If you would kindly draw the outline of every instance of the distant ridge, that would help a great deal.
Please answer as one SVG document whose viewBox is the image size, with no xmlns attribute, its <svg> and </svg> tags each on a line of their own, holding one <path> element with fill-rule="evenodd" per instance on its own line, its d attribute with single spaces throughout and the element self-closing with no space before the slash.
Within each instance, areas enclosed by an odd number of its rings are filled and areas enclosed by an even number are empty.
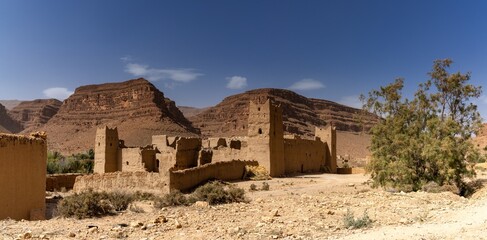
<svg viewBox="0 0 487 240">
<path fill-rule="evenodd" d="M 367 130 L 376 123 L 378 119 L 375 115 L 368 113 L 362 116 L 364 124 L 359 121 L 362 112 L 361 110 L 326 100 L 307 98 L 292 91 L 283 89 L 263 88 L 265 89 L 256 89 L 227 97 L 217 105 L 189 118 L 193 123 L 194 126 L 200 128 L 202 135 L 210 137 L 217 136 L 240 136 L 248 134 L 246 128 L 247 124 L 249 101 L 256 99 L 273 99 L 276 104 L 280 104 L 283 109 L 284 129 L 287 134 L 296 134 L 310 137 L 314 135 L 314 127 L 332 124 L 337 127 L 338 130 L 352 132 L 360 132 L 363 130 Z"/>
<path fill-rule="evenodd" d="M 94 142 L 96 129 L 103 126 L 118 127 L 120 138 L 125 140 L 127 145 L 141 145 L 150 144 L 152 135 L 161 134 L 188 136 L 196 136 L 198 132 L 178 109 L 173 101 L 167 98 L 151 83 L 144 79 L 140 78 L 123 82 L 84 86 L 78 87 L 72 95 L 64 101 L 56 115 L 43 126 L 35 130 L 46 131 L 48 136 L 49 149 L 69 154 L 87 150 L 94 147 Z"/>
</svg>

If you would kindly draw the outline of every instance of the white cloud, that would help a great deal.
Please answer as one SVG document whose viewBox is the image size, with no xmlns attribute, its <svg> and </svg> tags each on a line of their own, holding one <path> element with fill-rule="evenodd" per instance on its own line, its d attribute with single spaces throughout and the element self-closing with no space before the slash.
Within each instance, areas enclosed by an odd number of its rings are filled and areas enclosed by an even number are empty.
<svg viewBox="0 0 487 240">
<path fill-rule="evenodd" d="M 125 71 L 137 77 L 144 77 L 151 81 L 166 80 L 170 80 L 178 82 L 184 82 L 184 83 L 192 81 L 203 75 L 203 74 L 195 72 L 195 69 L 163 69 L 151 68 L 147 65 L 145 65 L 134 63 L 127 63 L 125 69 Z"/>
<path fill-rule="evenodd" d="M 325 88 L 325 85 L 322 83 L 316 80 L 312 79 L 303 79 L 297 82 L 296 82 L 289 87 L 289 89 L 294 90 L 315 90 Z"/>
<path fill-rule="evenodd" d="M 228 82 L 226 87 L 230 89 L 241 89 L 246 87 L 247 85 L 247 79 L 246 77 L 238 76 L 227 77 Z"/>
<path fill-rule="evenodd" d="M 124 62 L 128 62 L 133 61 L 133 59 L 130 55 L 126 55 L 126 56 L 120 58 L 121 61 Z"/>
<path fill-rule="evenodd" d="M 75 92 L 69 90 L 65 88 L 59 87 L 52 87 L 54 88 L 49 88 L 44 90 L 43 93 L 45 97 L 49 98 L 53 98 L 61 100 L 63 100 L 67 98 Z"/>
<path fill-rule="evenodd" d="M 349 96 L 345 96 L 341 98 L 338 102 L 339 103 L 348 106 L 356 108 L 362 108 L 362 103 L 359 98 L 360 97 L 356 95 L 353 95 Z"/>
</svg>

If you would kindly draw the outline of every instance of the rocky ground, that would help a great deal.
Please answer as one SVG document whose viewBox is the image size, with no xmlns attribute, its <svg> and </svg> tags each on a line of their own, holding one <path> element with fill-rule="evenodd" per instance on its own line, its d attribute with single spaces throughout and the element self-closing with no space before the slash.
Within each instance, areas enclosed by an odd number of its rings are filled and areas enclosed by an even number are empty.
<svg viewBox="0 0 487 240">
<path fill-rule="evenodd" d="M 319 174 L 269 180 L 270 191 L 248 191 L 252 183 L 261 188 L 262 181 L 242 182 L 236 184 L 246 190 L 250 202 L 211 206 L 200 202 L 188 207 L 172 207 L 155 210 L 149 202 L 137 202 L 128 210 L 117 215 L 92 219 L 77 220 L 56 217 L 45 221 L 22 221 L 6 220 L 0 221 L 0 239 L 21 239 L 26 238 L 49 239 L 233 239 L 487 239 L 487 190 L 483 189 L 468 199 L 447 192 L 439 193 L 416 192 L 412 193 L 395 193 L 370 188 L 367 183 L 368 177 L 361 175 L 347 175 Z M 347 229 L 343 220 L 348 210 L 353 212 L 355 217 L 362 217 L 365 211 L 373 222 L 371 227 L 359 229 Z M 480 178 L 486 178 L 485 173 L 479 173 Z"/>
</svg>

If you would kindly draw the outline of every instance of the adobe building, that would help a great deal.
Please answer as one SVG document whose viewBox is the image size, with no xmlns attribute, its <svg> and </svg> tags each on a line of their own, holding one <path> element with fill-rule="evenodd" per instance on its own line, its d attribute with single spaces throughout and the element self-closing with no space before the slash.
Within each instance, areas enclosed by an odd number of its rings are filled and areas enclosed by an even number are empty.
<svg viewBox="0 0 487 240">
<path fill-rule="evenodd" d="M 129 147 L 125 146 L 124 141 L 119 139 L 117 128 L 111 129 L 106 127 L 97 129 L 95 147 L 95 160 L 94 173 L 124 172 L 135 172 L 139 171 L 158 172 L 159 168 L 159 162 L 156 158 L 156 152 L 158 151 L 151 146 L 141 147 Z"/>
<path fill-rule="evenodd" d="M 195 167 L 210 163 L 237 160 L 254 160 L 267 169 L 270 175 L 276 177 L 288 174 L 325 171 L 336 173 L 336 130 L 330 126 L 323 128 L 316 128 L 315 140 L 303 139 L 296 136 L 284 136 L 282 113 L 282 109 L 272 104 L 268 98 L 264 103 L 250 103 L 248 126 L 248 135 L 243 137 L 227 138 L 210 138 L 206 139 L 181 137 L 171 137 L 164 135 L 157 135 L 152 137 L 152 146 L 140 147 L 126 147 L 123 141 L 118 138 L 117 128 L 111 129 L 107 127 L 97 129 L 95 152 L 95 173 L 104 173 L 122 171 L 134 172 L 138 171 L 159 172 L 163 173 L 170 169 L 179 170 Z"/>
<path fill-rule="evenodd" d="M 117 128 L 111 129 L 107 127 L 97 129 L 95 148 L 95 173 L 128 172 L 159 172 L 161 177 L 170 182 L 176 181 L 176 177 L 184 178 L 180 185 L 190 186 L 188 174 L 193 175 L 194 180 L 204 176 L 208 178 L 216 178 L 230 176 L 225 171 L 225 167 L 238 172 L 247 164 L 263 166 L 273 178 L 293 174 L 300 173 L 323 172 L 336 173 L 337 169 L 336 158 L 336 133 L 335 128 L 328 126 L 324 128 L 316 128 L 314 140 L 302 139 L 296 136 L 284 136 L 282 110 L 280 106 L 275 106 L 270 99 L 265 99 L 265 102 L 250 102 L 247 136 L 228 138 L 213 138 L 203 139 L 199 138 L 171 137 L 164 135 L 152 136 L 152 146 L 140 147 L 126 147 L 123 141 L 118 138 Z M 179 171 L 185 171 L 185 174 L 173 174 Z M 174 184 L 168 184 L 174 187 L 178 187 Z M 213 176 L 207 174 L 212 171 Z"/>
<path fill-rule="evenodd" d="M 0 134 L 0 219 L 10 218 L 18 220 L 22 219 L 31 220 L 40 220 L 45 218 L 45 205 L 46 171 L 47 145 L 45 135 L 27 136 Z"/>
</svg>

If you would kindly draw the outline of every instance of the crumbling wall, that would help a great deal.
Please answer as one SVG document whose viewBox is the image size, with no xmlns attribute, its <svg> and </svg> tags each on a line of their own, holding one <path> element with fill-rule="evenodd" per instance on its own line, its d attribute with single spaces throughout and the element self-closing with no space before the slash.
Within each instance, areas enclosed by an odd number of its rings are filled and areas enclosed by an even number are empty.
<svg viewBox="0 0 487 240">
<path fill-rule="evenodd" d="M 212 158 L 212 162 L 218 162 L 235 160 L 242 159 L 250 160 L 254 160 L 247 157 L 248 150 L 247 137 L 240 137 L 238 138 L 234 138 L 226 139 L 220 138 L 208 139 L 209 146 L 218 146 L 212 148 L 213 155 Z M 214 141 L 220 141 L 220 144 L 215 144 Z M 225 144 L 222 144 L 221 140 L 225 140 Z"/>
<path fill-rule="evenodd" d="M 46 177 L 47 144 L 45 139 L 15 135 L 0 134 L 0 219 L 9 218 L 20 220 L 21 219 L 28 219 L 33 220 L 44 219 L 45 215 L 45 199 Z"/>
<path fill-rule="evenodd" d="M 81 176 L 84 174 L 74 173 L 70 173 L 68 174 L 53 174 L 47 175 L 46 182 L 46 191 L 61 191 L 64 187 L 64 189 L 69 190 L 73 188 L 75 181 L 76 177 Z"/>
<path fill-rule="evenodd" d="M 286 174 L 297 173 L 319 172 L 323 169 L 325 165 L 326 151 L 326 144 L 318 140 L 290 139 L 284 139 L 284 148 L 285 170 Z"/>
<path fill-rule="evenodd" d="M 176 189 L 182 191 L 186 191 L 191 189 L 209 180 L 213 179 L 217 179 L 227 181 L 238 180 L 243 178 L 245 171 L 245 166 L 248 165 L 257 166 L 259 162 L 253 161 L 245 161 L 233 160 L 235 161 L 230 161 L 214 163 L 203 165 L 199 167 L 191 168 L 183 170 L 178 170 L 170 169 L 170 176 L 169 185 L 170 189 Z"/>
<path fill-rule="evenodd" d="M 319 138 L 323 143 L 324 141 L 327 145 L 326 152 L 326 166 L 332 174 L 337 172 L 337 141 L 336 128 L 330 125 L 329 125 L 324 128 L 315 128 L 315 137 Z"/>
<path fill-rule="evenodd" d="M 119 170 L 123 172 L 130 172 L 145 171 L 145 168 L 142 159 L 142 152 L 140 148 L 121 148 L 123 149 L 119 149 L 119 153 L 118 157 L 119 157 L 120 166 Z"/>
<path fill-rule="evenodd" d="M 176 167 L 180 169 L 195 167 L 198 165 L 198 153 L 202 146 L 202 142 L 200 138 L 181 138 L 176 141 Z"/>
<path fill-rule="evenodd" d="M 90 188 L 100 191 L 106 191 L 121 190 L 130 192 L 139 191 L 157 193 L 167 193 L 169 180 L 159 173 L 143 172 L 114 172 L 116 173 L 94 174 L 77 177 L 73 190 L 76 192 L 84 191 Z"/>
</svg>

